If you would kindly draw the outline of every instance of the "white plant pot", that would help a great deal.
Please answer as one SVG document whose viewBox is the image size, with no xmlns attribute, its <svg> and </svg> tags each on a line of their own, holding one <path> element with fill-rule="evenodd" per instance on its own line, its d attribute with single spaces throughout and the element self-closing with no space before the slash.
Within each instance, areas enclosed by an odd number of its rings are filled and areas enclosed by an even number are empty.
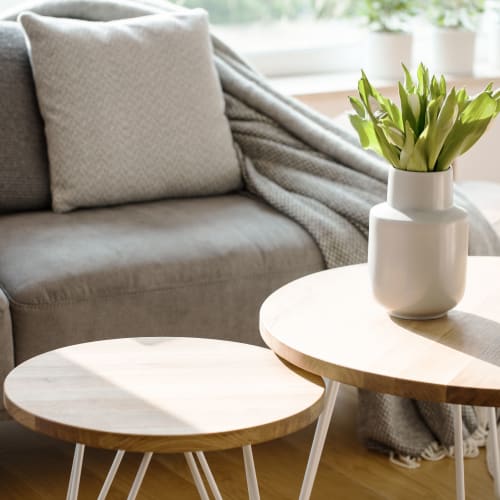
<svg viewBox="0 0 500 500">
<path fill-rule="evenodd" d="M 387 201 L 373 207 L 370 212 L 368 256 L 368 266 L 374 298 L 393 316 L 414 319 L 428 319 L 442 316 L 460 301 L 464 293 L 468 250 L 468 223 L 466 210 L 453 205 L 453 178 L 451 169 L 439 172 L 412 172 L 390 168 L 387 197 Z"/>
<path fill-rule="evenodd" d="M 410 68 L 412 61 L 412 36 L 410 33 L 398 32 L 369 32 L 367 36 L 364 66 L 366 72 L 369 78 L 393 80 L 398 80 L 402 78 L 403 72 L 401 64 L 403 63 Z"/>
<path fill-rule="evenodd" d="M 455 75 L 473 75 L 475 53 L 476 33 L 465 29 L 453 29 L 435 28 L 431 30 L 429 53 L 427 55 L 427 63 L 431 72 Z"/>
<path fill-rule="evenodd" d="M 489 51 L 489 62 L 491 67 L 495 69 L 500 69 L 500 25 L 496 24 L 491 30 L 489 34 L 489 41 L 488 45 Z"/>
</svg>

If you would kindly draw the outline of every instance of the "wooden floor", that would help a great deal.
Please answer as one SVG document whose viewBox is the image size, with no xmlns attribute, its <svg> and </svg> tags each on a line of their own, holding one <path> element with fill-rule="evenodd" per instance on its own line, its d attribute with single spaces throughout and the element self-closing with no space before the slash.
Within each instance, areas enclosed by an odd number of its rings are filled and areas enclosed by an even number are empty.
<svg viewBox="0 0 500 500">
<path fill-rule="evenodd" d="M 356 399 L 353 390 L 342 388 L 332 428 L 329 435 L 312 498 L 318 500 L 364 500 L 387 499 L 393 500 L 454 499 L 454 463 L 449 459 L 434 463 L 426 462 L 418 470 L 406 470 L 390 464 L 386 457 L 364 450 L 357 440 L 355 427 Z M 29 432 L 12 422 L 0 423 L 0 500 L 47 500 L 64 499 L 73 451 L 71 444 L 58 442 Z M 297 499 L 314 429 L 312 427 L 286 438 L 254 447 L 254 453 L 262 500 L 293 500 Z M 194 500 L 198 498 L 182 455 L 154 456 L 137 500 L 157 500 L 161 499 Z M 232 500 L 246 499 L 243 464 L 240 449 L 222 452 L 208 453 L 207 457 L 225 499 Z M 95 499 L 113 457 L 111 452 L 88 448 L 85 457 L 80 499 Z M 493 499 L 492 482 L 486 471 L 485 457 L 483 452 L 480 457 L 466 461 L 466 478 L 467 498 L 477 500 Z M 108 498 L 112 500 L 125 499 L 141 456 L 131 454 L 126 456 Z"/>
</svg>

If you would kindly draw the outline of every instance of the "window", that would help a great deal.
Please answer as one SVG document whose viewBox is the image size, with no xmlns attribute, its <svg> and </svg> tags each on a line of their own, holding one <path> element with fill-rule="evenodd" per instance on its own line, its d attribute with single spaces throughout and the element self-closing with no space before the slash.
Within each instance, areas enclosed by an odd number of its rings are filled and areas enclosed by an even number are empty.
<svg viewBox="0 0 500 500">
<path fill-rule="evenodd" d="M 174 0 L 174 3 L 188 7 L 202 7 L 209 12 L 212 23 L 216 24 L 229 25 L 249 23 L 257 23 L 288 20 L 295 20 L 314 17 L 319 19 L 333 17 L 341 10 L 345 10 L 343 6 L 348 3 L 348 0 L 341 1 L 337 0 Z"/>
<path fill-rule="evenodd" d="M 363 44 L 366 31 L 358 19 L 352 17 L 355 8 L 359 8 L 361 2 L 357 0 L 172 0 L 178 4 L 189 8 L 201 7 L 208 11 L 214 33 L 244 57 L 263 74 L 276 77 L 302 75 L 339 73 L 346 74 L 353 73 L 358 74 L 365 57 Z M 488 51 L 487 29 L 479 29 L 478 57 L 482 64 Z M 417 25 L 419 36 L 414 38 L 415 53 L 425 54 L 426 35 Z M 23 4 L 23 0 L 0 0 L 0 10 Z M 488 3 L 498 4 L 500 0 Z"/>
<path fill-rule="evenodd" d="M 345 11 L 347 5 L 353 4 L 352 0 L 172 0 L 178 4 L 189 8 L 200 7 L 208 11 L 213 28 L 214 33 L 244 57 L 263 74 L 273 76 L 352 71 L 357 70 L 361 54 L 362 31 L 349 20 L 338 18 L 339 11 Z M 0 11 L 23 5 L 23 0 L 0 0 Z"/>
<path fill-rule="evenodd" d="M 348 0 L 173 0 L 178 4 L 188 7 L 201 7 L 208 10 L 214 33 L 236 50 L 261 72 L 269 76 L 354 71 L 358 71 L 362 45 L 362 31 L 349 19 L 339 19 L 340 12 L 349 13 L 348 5 L 354 3 Z"/>
</svg>

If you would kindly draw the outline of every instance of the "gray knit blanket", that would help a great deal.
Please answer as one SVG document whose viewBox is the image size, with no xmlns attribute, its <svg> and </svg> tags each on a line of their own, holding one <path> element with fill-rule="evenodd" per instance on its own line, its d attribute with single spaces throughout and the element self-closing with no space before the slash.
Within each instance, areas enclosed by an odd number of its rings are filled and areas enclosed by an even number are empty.
<svg viewBox="0 0 500 500">
<path fill-rule="evenodd" d="M 327 268 L 365 262 L 367 258 L 368 219 L 370 207 L 386 198 L 387 164 L 372 154 L 361 149 L 355 137 L 325 117 L 294 100 L 278 93 L 236 54 L 218 39 L 213 37 L 214 58 L 225 96 L 226 110 L 238 154 L 246 189 L 299 223 L 311 234 L 321 251 Z M 360 391 L 360 435 L 366 446 L 389 453 L 395 453 L 403 463 L 414 464 L 408 457 L 440 458 L 453 443 L 452 413 L 448 405 L 414 401 L 389 395 Z M 48 0 L 23 8 L 46 15 L 105 21 L 168 11 L 179 7 L 157 0 L 142 2 L 115 0 Z M 470 253 L 476 255 L 500 255 L 500 244 L 493 230 L 477 209 L 458 190 L 455 197 L 469 212 L 471 223 Z M 473 409 L 467 406 L 463 411 L 467 454 L 472 455 L 484 438 Z M 16 19 L 18 12 L 11 11 L 3 18 Z"/>
</svg>

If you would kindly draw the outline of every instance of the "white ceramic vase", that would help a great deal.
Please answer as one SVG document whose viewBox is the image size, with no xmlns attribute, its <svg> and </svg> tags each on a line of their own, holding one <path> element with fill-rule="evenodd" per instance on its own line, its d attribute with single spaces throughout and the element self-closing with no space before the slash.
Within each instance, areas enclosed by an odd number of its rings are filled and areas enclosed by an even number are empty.
<svg viewBox="0 0 500 500">
<path fill-rule="evenodd" d="M 468 223 L 466 211 L 453 203 L 453 178 L 451 169 L 438 172 L 411 172 L 390 167 L 388 184 L 387 201 L 373 207 L 370 212 L 368 256 L 368 266 L 374 298 L 393 316 L 409 319 L 429 319 L 442 316 L 460 301 L 464 293 L 468 250 Z"/>
<path fill-rule="evenodd" d="M 386 80 L 397 80 L 401 78 L 403 72 L 401 64 L 404 63 L 407 67 L 411 67 L 412 59 L 412 34 L 404 32 L 368 32 L 364 65 L 367 75 L 371 78 Z"/>
<path fill-rule="evenodd" d="M 426 58 L 429 68 L 433 72 L 455 75 L 473 75 L 475 53 L 476 33 L 470 30 L 460 29 L 433 28 L 431 31 L 429 52 Z"/>
</svg>

